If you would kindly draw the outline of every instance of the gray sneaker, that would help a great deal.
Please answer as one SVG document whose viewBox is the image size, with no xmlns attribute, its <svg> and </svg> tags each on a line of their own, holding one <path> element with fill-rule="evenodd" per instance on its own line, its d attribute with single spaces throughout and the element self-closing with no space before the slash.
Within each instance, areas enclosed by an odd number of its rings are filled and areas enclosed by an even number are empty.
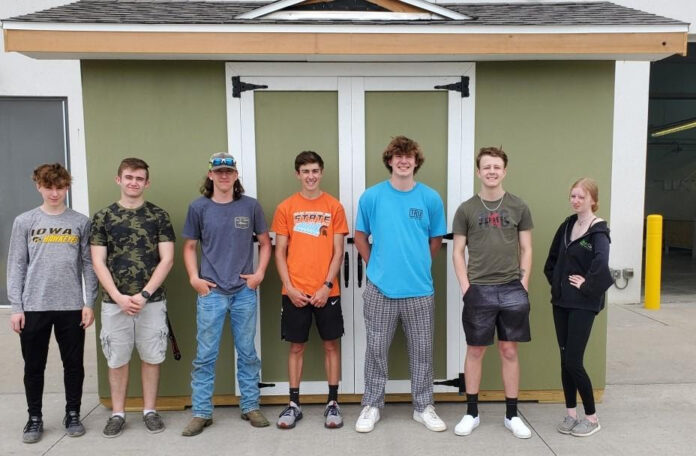
<svg viewBox="0 0 696 456">
<path fill-rule="evenodd" d="M 340 408 L 336 401 L 330 401 L 327 405 L 324 412 L 325 420 L 325 427 L 330 429 L 341 428 L 343 425 L 343 420 Z"/>
<path fill-rule="evenodd" d="M 63 423 L 66 429 L 66 434 L 70 437 L 77 437 L 81 436 L 85 434 L 85 429 L 82 423 L 81 424 L 79 413 L 75 411 L 67 412 L 64 418 Z"/>
<path fill-rule="evenodd" d="M 153 434 L 162 432 L 166 428 L 161 417 L 157 412 L 149 412 L 143 416 L 143 420 L 145 424 L 146 428 L 148 432 Z"/>
<path fill-rule="evenodd" d="M 564 434 L 570 434 L 573 429 L 579 422 L 576 418 L 566 415 L 561 423 L 557 424 L 557 432 Z"/>
<path fill-rule="evenodd" d="M 589 436 L 597 432 L 601 429 L 599 422 L 594 423 L 590 421 L 586 418 L 584 418 L 573 428 L 570 434 L 577 437 L 584 437 Z"/>
<path fill-rule="evenodd" d="M 281 413 L 277 422 L 277 427 L 281 429 L 291 429 L 295 427 L 297 421 L 301 420 L 303 416 L 302 413 L 301 408 L 291 401 L 288 407 L 285 408 Z"/>
<path fill-rule="evenodd" d="M 25 426 L 23 432 L 23 443 L 31 444 L 40 441 L 42 436 L 43 430 L 43 425 L 42 418 L 38 416 L 31 416 Z"/>
<path fill-rule="evenodd" d="M 118 415 L 112 415 L 107 421 L 102 433 L 104 437 L 109 438 L 114 438 L 120 436 L 123 432 L 125 425 L 125 419 Z"/>
</svg>

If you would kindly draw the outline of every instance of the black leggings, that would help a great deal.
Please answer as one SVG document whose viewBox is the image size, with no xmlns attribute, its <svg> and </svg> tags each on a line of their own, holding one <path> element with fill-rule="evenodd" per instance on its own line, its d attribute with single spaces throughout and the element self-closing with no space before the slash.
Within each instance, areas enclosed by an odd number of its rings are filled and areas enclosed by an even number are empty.
<svg viewBox="0 0 696 456">
<path fill-rule="evenodd" d="M 49 311 L 25 312 L 25 325 L 20 335 L 21 347 L 25 364 L 24 369 L 24 380 L 26 397 L 28 405 L 28 412 L 30 416 L 42 416 L 42 398 L 44 387 L 44 372 L 47 360 L 51 330 L 54 329 L 64 369 L 64 381 L 66 404 L 66 411 L 80 411 L 84 374 L 83 360 L 85 336 L 85 330 L 80 326 L 82 313 L 79 309 L 72 311 Z"/>
<path fill-rule="evenodd" d="M 596 414 L 592 384 L 583 364 L 584 354 L 596 314 L 590 310 L 567 309 L 553 305 L 553 314 L 558 343 L 560 348 L 561 368 L 561 375 L 565 399 L 567 408 L 575 408 L 577 404 L 577 392 L 580 394 L 586 415 Z"/>
</svg>

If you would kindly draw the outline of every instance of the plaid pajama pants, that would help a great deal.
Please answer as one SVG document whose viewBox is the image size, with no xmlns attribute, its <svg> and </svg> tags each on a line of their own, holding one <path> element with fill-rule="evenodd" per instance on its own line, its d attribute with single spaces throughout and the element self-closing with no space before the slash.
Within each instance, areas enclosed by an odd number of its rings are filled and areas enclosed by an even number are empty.
<svg viewBox="0 0 696 456">
<path fill-rule="evenodd" d="M 407 341 L 411 379 L 411 390 L 414 409 L 421 413 L 428 405 L 433 404 L 433 345 L 434 309 L 434 296 L 393 299 L 386 297 L 368 280 L 363 296 L 364 304 L 364 315 L 367 339 L 365 359 L 365 390 L 361 404 L 383 408 L 385 388 L 388 377 L 388 353 L 399 319 L 401 320 Z"/>
</svg>

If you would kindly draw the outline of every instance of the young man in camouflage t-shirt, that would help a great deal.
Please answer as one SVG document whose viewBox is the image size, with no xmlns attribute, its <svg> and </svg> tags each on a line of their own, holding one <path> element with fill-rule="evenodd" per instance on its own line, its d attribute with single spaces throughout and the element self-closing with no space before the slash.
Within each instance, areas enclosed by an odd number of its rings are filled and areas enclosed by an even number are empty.
<svg viewBox="0 0 696 456">
<path fill-rule="evenodd" d="M 108 362 L 112 412 L 103 431 L 105 437 L 118 437 L 125 427 L 125 403 L 131 354 L 135 344 L 142 361 L 141 369 L 144 410 L 143 419 L 148 432 L 155 433 L 165 430 L 162 419 L 155 409 L 159 380 L 160 364 L 164 361 L 167 345 L 166 300 L 162 285 L 173 264 L 175 235 L 167 212 L 144 199 L 144 190 L 150 186 L 148 165 L 142 160 L 128 157 L 121 162 L 116 179 L 121 191 L 120 200 L 95 214 L 93 218 L 91 240 L 94 269 L 104 290 L 101 316 L 102 328 L 100 336 L 103 352 Z"/>
</svg>

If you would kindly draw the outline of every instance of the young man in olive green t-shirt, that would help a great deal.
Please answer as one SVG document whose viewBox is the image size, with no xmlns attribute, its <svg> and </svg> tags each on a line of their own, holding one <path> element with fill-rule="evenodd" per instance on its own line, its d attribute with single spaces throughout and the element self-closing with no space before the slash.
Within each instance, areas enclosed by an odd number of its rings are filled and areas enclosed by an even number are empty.
<svg viewBox="0 0 696 456">
<path fill-rule="evenodd" d="M 529 209 L 521 199 L 505 191 L 501 184 L 506 175 L 507 157 L 503 149 L 482 148 L 477 157 L 477 175 L 481 182 L 480 192 L 460 205 L 453 220 L 454 244 L 454 265 L 464 298 L 462 320 L 467 341 L 465 368 L 468 409 L 466 414 L 455 428 L 456 435 L 468 435 L 479 425 L 478 398 L 483 358 L 488 345 L 492 345 L 496 329 L 501 360 L 503 381 L 506 398 L 506 416 L 503 424 L 518 438 L 530 438 L 532 433 L 517 415 L 517 401 L 519 386 L 519 367 L 517 343 L 530 341 L 528 287 L 532 256 L 531 230 L 533 225 Z M 468 248 L 468 264 L 465 258 L 465 248 Z"/>
</svg>

